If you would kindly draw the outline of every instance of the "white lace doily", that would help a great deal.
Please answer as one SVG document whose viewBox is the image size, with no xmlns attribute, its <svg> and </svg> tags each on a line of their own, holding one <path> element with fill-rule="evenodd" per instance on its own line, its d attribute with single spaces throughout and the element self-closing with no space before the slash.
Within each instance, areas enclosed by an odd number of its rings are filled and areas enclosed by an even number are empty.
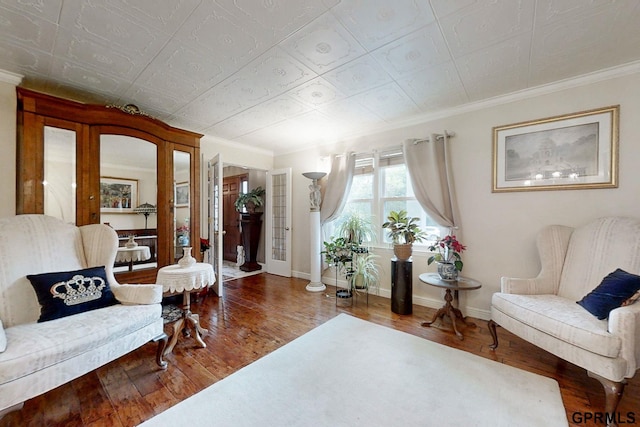
<svg viewBox="0 0 640 427">
<path fill-rule="evenodd" d="M 189 267 L 184 268 L 178 265 L 172 265 L 163 267 L 158 271 L 156 283 L 163 286 L 163 293 L 171 293 L 189 291 L 206 287 L 215 283 L 215 277 L 212 265 L 205 263 L 197 263 Z"/>
</svg>

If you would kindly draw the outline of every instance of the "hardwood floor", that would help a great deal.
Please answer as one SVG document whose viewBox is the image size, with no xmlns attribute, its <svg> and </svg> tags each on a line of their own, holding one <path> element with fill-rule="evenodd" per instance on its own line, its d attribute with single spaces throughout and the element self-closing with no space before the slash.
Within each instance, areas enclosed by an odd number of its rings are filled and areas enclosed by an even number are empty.
<svg viewBox="0 0 640 427">
<path fill-rule="evenodd" d="M 368 307 L 363 296 L 351 307 L 341 300 L 337 308 L 329 286 L 327 293 L 310 293 L 305 290 L 306 281 L 261 274 L 226 282 L 224 299 L 211 295 L 192 305 L 192 310 L 200 315 L 202 325 L 210 331 L 205 337 L 206 349 L 194 347 L 194 339 L 180 338 L 172 354 L 168 355 L 169 369 L 160 371 L 155 364 L 155 345 L 149 344 L 97 370 L 25 403 L 23 410 L 8 414 L 0 422 L 0 426 L 134 426 L 172 406 L 343 312 L 376 323 L 400 330 L 490 359 L 555 379 L 559 382 L 569 422 L 572 426 L 603 426 L 601 422 L 583 421 L 584 415 L 603 410 L 604 394 L 598 382 L 587 377 L 585 371 L 551 355 L 499 328 L 500 347 L 495 352 L 487 348 L 491 341 L 485 320 L 474 320 L 478 327 L 463 327 L 464 340 L 460 341 L 450 332 L 437 328 L 421 328 L 420 322 L 430 319 L 436 310 L 414 305 L 413 314 L 402 316 L 391 313 L 389 299 L 370 295 Z M 640 374 L 628 384 L 618 410 L 627 425 L 633 425 L 626 413 L 631 413 L 640 426 Z"/>
</svg>

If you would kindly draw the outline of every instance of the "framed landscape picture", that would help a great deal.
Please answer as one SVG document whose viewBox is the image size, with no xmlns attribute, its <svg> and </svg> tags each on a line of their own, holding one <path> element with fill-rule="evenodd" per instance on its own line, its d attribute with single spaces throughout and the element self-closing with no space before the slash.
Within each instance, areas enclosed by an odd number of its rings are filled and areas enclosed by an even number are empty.
<svg viewBox="0 0 640 427">
<path fill-rule="evenodd" d="M 100 209 L 102 213 L 134 213 L 133 209 L 138 205 L 138 180 L 112 177 L 100 177 Z"/>
<path fill-rule="evenodd" d="M 571 189 L 617 188 L 619 105 L 604 108 L 526 122 L 493 127 L 493 192 Z"/>
<path fill-rule="evenodd" d="M 175 188 L 175 207 L 189 207 L 189 182 L 183 182 L 181 183 L 176 183 Z"/>
</svg>

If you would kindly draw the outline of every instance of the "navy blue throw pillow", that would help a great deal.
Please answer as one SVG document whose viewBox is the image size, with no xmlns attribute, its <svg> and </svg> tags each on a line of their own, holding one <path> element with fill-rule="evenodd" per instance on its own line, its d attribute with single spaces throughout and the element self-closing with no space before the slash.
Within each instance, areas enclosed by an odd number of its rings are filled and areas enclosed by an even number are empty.
<svg viewBox="0 0 640 427">
<path fill-rule="evenodd" d="M 38 322 L 43 322 L 88 311 L 110 306 L 118 303 L 111 290 L 106 275 L 105 266 L 72 271 L 47 273 L 27 276 L 37 295 L 38 300 L 41 306 L 41 315 Z"/>
<path fill-rule="evenodd" d="M 604 278 L 598 287 L 593 290 L 577 303 L 599 319 L 606 319 L 610 311 L 621 306 L 624 302 L 636 293 L 640 288 L 640 276 L 629 273 L 621 269 L 617 269 Z"/>
</svg>

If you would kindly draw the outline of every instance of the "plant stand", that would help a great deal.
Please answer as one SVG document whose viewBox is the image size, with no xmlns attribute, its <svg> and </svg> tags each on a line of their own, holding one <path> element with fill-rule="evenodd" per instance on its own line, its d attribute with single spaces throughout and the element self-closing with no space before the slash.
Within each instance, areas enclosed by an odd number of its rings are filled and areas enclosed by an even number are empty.
<svg viewBox="0 0 640 427">
<path fill-rule="evenodd" d="M 391 259 L 391 309 L 393 313 L 404 315 L 412 314 L 412 260 L 399 260 L 396 258 Z"/>
<path fill-rule="evenodd" d="M 262 212 L 257 213 L 241 214 L 242 238 L 245 255 L 245 262 L 238 268 L 243 271 L 248 272 L 259 270 L 263 267 L 256 261 L 259 244 L 262 225 Z"/>
<path fill-rule="evenodd" d="M 350 286 L 349 280 L 347 278 L 347 288 L 343 288 L 339 286 L 338 281 L 338 268 L 335 264 L 335 289 L 336 287 L 335 296 L 335 303 L 337 307 L 339 300 L 343 300 L 350 299 L 351 306 L 353 304 L 353 292 Z"/>
</svg>

